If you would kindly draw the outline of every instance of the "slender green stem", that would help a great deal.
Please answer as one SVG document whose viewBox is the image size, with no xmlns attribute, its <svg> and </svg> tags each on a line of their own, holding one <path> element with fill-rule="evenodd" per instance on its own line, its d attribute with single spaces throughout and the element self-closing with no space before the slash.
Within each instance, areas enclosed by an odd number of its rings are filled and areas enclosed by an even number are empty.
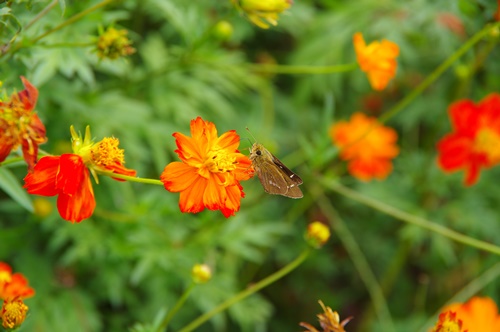
<svg viewBox="0 0 500 332">
<path fill-rule="evenodd" d="M 460 243 L 479 249 L 498 255 L 500 255 L 500 247 L 490 243 L 475 239 L 420 217 L 415 216 L 400 210 L 377 200 L 370 198 L 329 179 L 324 179 L 320 182 L 327 188 L 365 205 L 380 211 L 402 221 L 428 230 L 446 237 Z"/>
<path fill-rule="evenodd" d="M 167 327 L 169 323 L 174 316 L 181 307 L 182 307 L 192 291 L 196 285 L 193 281 L 190 286 L 186 289 L 175 305 L 169 312 L 160 325 L 157 331 L 160 332 L 164 332 Z"/>
<path fill-rule="evenodd" d="M 24 161 L 24 158 L 22 157 L 13 157 L 15 158 L 10 158 L 1 162 L 0 163 L 0 167 L 3 167 L 8 165 L 13 164 Z"/>
<path fill-rule="evenodd" d="M 225 301 L 210 311 L 202 315 L 180 330 L 179 332 L 185 332 L 192 331 L 215 315 L 225 310 L 232 305 L 255 293 L 261 289 L 271 284 L 280 279 L 295 269 L 307 258 L 311 251 L 311 248 L 307 248 L 293 261 L 278 271 L 255 284 L 251 285 L 246 289 Z"/>
<path fill-rule="evenodd" d="M 161 185 L 161 186 L 165 185 L 161 181 L 156 179 L 142 178 L 130 176 L 125 175 L 111 172 L 108 172 L 98 171 L 98 174 L 100 174 L 108 176 L 113 178 L 117 178 L 129 181 L 131 182 L 135 182 L 149 184 Z"/>
<path fill-rule="evenodd" d="M 114 1 L 118 1 L 116 0 L 103 0 L 103 1 L 77 14 L 52 29 L 47 31 L 33 40 L 32 39 L 32 43 L 35 43 L 44 38 L 48 35 L 61 29 L 79 20 L 88 14 L 109 4 Z"/>
<path fill-rule="evenodd" d="M 54 0 L 41 11 L 29 22 L 28 22 L 24 28 L 24 31 L 28 30 L 31 26 L 53 9 L 52 8 L 56 6 L 58 2 L 58 0 Z"/>
<path fill-rule="evenodd" d="M 435 81 L 456 61 L 463 55 L 473 46 L 496 28 L 500 27 L 500 21 L 486 26 L 474 35 L 457 50 L 451 55 L 421 83 L 410 93 L 397 104 L 387 112 L 382 115 L 379 120 L 382 124 L 405 108 L 407 106 L 417 97 L 430 85 Z"/>
<path fill-rule="evenodd" d="M 318 203 L 323 213 L 328 219 L 330 224 L 337 234 L 344 247 L 347 251 L 352 260 L 372 299 L 374 307 L 382 325 L 384 331 L 395 331 L 394 326 L 389 309 L 382 290 L 373 272 L 370 267 L 366 258 L 361 250 L 352 234 L 342 219 L 338 215 L 325 196 L 320 194 L 318 197 Z"/>
<path fill-rule="evenodd" d="M 497 263 L 483 273 L 478 277 L 473 280 L 451 298 L 447 303 L 448 304 L 465 301 L 472 296 L 485 287 L 485 286 L 494 281 L 497 281 L 500 276 L 500 263 Z M 424 332 L 429 331 L 430 326 L 432 326 L 437 319 L 438 314 L 439 315 L 440 311 L 438 311 L 428 319 L 426 323 L 422 327 L 419 331 Z"/>
<path fill-rule="evenodd" d="M 353 63 L 349 64 L 338 65 L 328 66 L 304 66 L 282 65 L 260 64 L 247 64 L 248 68 L 255 71 L 267 73 L 282 74 L 326 74 L 344 72 L 353 70 L 357 68 L 357 63 Z"/>
</svg>

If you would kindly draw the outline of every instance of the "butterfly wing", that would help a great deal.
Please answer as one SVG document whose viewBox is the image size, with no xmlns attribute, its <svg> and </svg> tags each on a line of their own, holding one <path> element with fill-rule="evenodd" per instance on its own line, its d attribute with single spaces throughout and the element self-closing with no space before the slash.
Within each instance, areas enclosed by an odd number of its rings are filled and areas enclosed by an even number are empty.
<svg viewBox="0 0 500 332">
<path fill-rule="evenodd" d="M 272 194 L 277 194 L 292 198 L 299 198 L 304 197 L 298 185 L 303 183 L 299 176 L 292 172 L 277 159 L 273 156 L 273 161 L 262 160 L 256 168 L 257 174 L 262 185 L 267 193 Z"/>
</svg>

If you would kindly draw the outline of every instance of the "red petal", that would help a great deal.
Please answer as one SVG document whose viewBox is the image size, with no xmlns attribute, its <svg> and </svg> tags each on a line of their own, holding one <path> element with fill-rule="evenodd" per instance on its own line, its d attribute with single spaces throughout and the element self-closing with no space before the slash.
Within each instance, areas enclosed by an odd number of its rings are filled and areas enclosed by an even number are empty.
<svg viewBox="0 0 500 332">
<path fill-rule="evenodd" d="M 92 185 L 90 179 L 88 168 L 83 168 L 83 172 L 79 181 L 74 181 L 80 184 L 72 195 L 61 193 L 58 198 L 57 203 L 58 210 L 62 218 L 68 221 L 75 222 L 79 222 L 90 217 L 92 215 L 96 205 Z"/>
<path fill-rule="evenodd" d="M 87 175 L 88 178 L 88 171 L 85 165 L 81 156 L 73 154 L 62 154 L 60 162 L 60 170 L 57 176 L 56 185 L 60 192 L 69 195 L 73 195 L 82 187 L 82 182 Z"/>
<path fill-rule="evenodd" d="M 35 166 L 33 172 L 29 173 L 24 179 L 25 183 L 24 188 L 26 188 L 29 194 L 33 194 L 45 196 L 52 196 L 57 195 L 58 191 L 56 187 L 56 177 L 59 169 L 60 156 L 47 156 L 41 158 Z"/>
<path fill-rule="evenodd" d="M 38 91 L 25 77 L 21 76 L 21 79 L 25 88 L 26 89 L 18 93 L 19 98 L 23 102 L 25 109 L 30 111 L 34 109 L 36 105 L 38 97 Z"/>
</svg>

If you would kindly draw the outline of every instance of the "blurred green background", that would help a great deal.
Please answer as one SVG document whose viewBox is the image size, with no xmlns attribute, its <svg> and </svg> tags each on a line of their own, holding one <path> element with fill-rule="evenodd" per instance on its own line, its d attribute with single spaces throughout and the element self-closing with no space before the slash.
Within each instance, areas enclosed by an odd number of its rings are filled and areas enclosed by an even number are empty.
<svg viewBox="0 0 500 332">
<path fill-rule="evenodd" d="M 478 43 L 421 96 L 386 124 L 398 130 L 400 151 L 389 179 L 364 183 L 349 176 L 328 135 L 330 125 L 359 111 L 378 117 L 404 97 L 469 38 L 491 21 L 497 6 L 496 1 L 296 0 L 290 10 L 280 16 L 279 25 L 268 30 L 258 29 L 237 12 L 229 1 L 133 0 L 115 1 L 31 45 L 31 40 L 100 1 L 60 1 L 43 17 L 17 37 L 25 47 L 0 57 L 0 78 L 7 96 L 22 89 L 20 74 L 26 77 L 39 89 L 38 112 L 47 129 L 48 142 L 40 148 L 54 154 L 69 152 L 69 125 L 82 132 L 88 123 L 96 140 L 114 135 L 125 150 L 126 166 L 137 170 L 139 177 L 158 178 L 167 163 L 178 160 L 172 132 L 189 133 L 189 121 L 199 116 L 216 124 L 220 134 L 234 128 L 242 137 L 240 149 L 245 155 L 253 142 L 245 127 L 274 154 L 303 178 L 304 199 L 294 200 L 265 194 L 257 178 L 243 183 L 246 196 L 237 215 L 226 220 L 218 210 L 192 215 L 179 212 L 178 196 L 159 186 L 119 182 L 100 176 L 100 185 L 94 185 L 97 207 L 93 217 L 75 225 L 60 219 L 53 198 L 48 199 L 53 209 L 48 215 L 33 214 L 32 198 L 18 190 L 14 194 L 0 191 L 0 258 L 27 276 L 37 295 L 26 301 L 31 313 L 20 331 L 126 331 L 140 323 L 144 332 L 158 314 L 172 307 L 189 284 L 192 265 L 205 262 L 213 268 L 213 280 L 196 288 L 168 328 L 174 332 L 232 295 L 272 273 L 294 259 L 306 246 L 303 235 L 309 221 L 338 219 L 318 206 L 317 195 L 324 195 L 348 227 L 382 287 L 396 331 L 426 331 L 440 307 L 456 295 L 462 301 L 477 293 L 500 301 L 498 257 L 449 240 L 398 220 L 329 190 L 323 180 L 337 181 L 363 194 L 468 235 L 500 245 L 499 167 L 484 171 L 478 184 L 466 189 L 462 183 L 463 173 L 445 175 L 436 165 L 436 143 L 451 129 L 446 107 L 455 100 L 465 98 L 478 101 L 491 92 L 500 92 L 500 49 L 488 40 Z M 316 325 L 319 298 L 343 317 L 355 316 L 347 326 L 349 331 L 385 331 L 373 308 L 373 302 L 359 272 L 338 234 L 333 233 L 331 240 L 291 274 L 205 323 L 198 331 L 299 331 L 301 320 Z M 367 42 L 386 38 L 400 46 L 397 76 L 384 92 L 372 92 L 364 73 L 358 70 L 324 75 L 271 75 L 252 70 L 248 64 L 331 65 L 355 63 L 352 34 L 362 32 Z M 0 36 L 3 46 L 52 1 L 16 0 L 0 3 Z M 100 28 L 111 26 L 127 30 L 137 52 L 126 59 L 99 60 L 92 46 Z M 22 163 L 0 169 L 2 187 L 20 188 L 27 169 Z M 230 23 L 234 32 L 227 36 L 216 28 L 221 19 Z"/>
</svg>

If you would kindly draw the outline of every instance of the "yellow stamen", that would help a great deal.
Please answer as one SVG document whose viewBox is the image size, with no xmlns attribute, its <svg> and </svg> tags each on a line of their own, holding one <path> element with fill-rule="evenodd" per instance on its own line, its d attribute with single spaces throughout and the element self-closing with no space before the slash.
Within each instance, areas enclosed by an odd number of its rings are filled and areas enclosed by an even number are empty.
<svg viewBox="0 0 500 332">
<path fill-rule="evenodd" d="M 494 163 L 500 161 L 500 134 L 493 130 L 489 128 L 484 128 L 479 130 L 476 136 L 474 144 L 474 150 L 481 153 L 485 153 L 488 157 L 490 162 Z"/>
<path fill-rule="evenodd" d="M 216 173 L 230 172 L 236 169 L 237 162 L 235 157 L 229 154 L 225 150 L 218 148 L 214 148 L 207 154 L 207 158 L 205 161 L 204 165 L 209 172 Z"/>
<path fill-rule="evenodd" d="M 118 148 L 119 140 L 115 138 L 105 138 L 91 147 L 92 160 L 96 165 L 101 166 L 108 166 L 113 165 L 117 163 L 124 164 L 124 150 Z"/>
</svg>

